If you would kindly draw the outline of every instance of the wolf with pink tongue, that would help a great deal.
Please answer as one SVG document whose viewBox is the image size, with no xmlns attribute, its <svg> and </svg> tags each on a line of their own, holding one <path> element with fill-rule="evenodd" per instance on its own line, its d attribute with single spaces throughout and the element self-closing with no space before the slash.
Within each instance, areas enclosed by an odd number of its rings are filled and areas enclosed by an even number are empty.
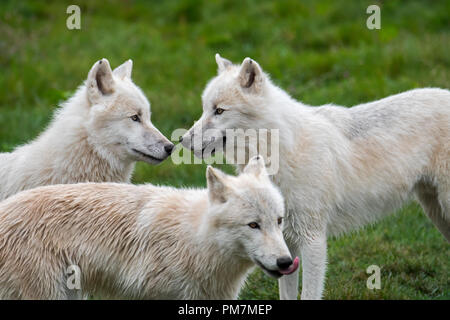
<svg viewBox="0 0 450 320">
<path fill-rule="evenodd" d="M 207 189 L 179 189 L 149 185 L 102 183 L 73 184 L 49 186 L 21 192 L 0 203 L 0 299 L 68 299 L 85 297 L 91 294 L 104 298 L 149 299 L 231 299 L 236 298 L 250 270 L 257 265 L 270 276 L 280 278 L 297 270 L 300 259 L 291 256 L 282 234 L 284 223 L 284 200 L 279 190 L 269 179 L 262 156 L 252 158 L 239 176 L 230 176 L 209 166 L 207 170 Z M 72 276 L 66 273 L 68 266 L 79 266 L 80 288 L 66 285 Z"/>
</svg>

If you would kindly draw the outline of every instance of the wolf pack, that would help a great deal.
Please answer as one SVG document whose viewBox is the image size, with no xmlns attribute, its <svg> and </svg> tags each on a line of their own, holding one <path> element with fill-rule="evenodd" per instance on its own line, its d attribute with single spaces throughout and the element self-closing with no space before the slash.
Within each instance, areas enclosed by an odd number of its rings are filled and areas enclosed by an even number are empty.
<svg viewBox="0 0 450 320">
<path fill-rule="evenodd" d="M 299 264 L 302 270 L 301 299 L 321 299 L 324 291 L 327 261 L 327 239 L 371 224 L 394 212 L 411 200 L 419 201 L 424 212 L 446 240 L 450 242 L 450 90 L 435 88 L 416 89 L 348 108 L 336 105 L 310 106 L 297 101 L 274 83 L 255 60 L 246 57 L 241 64 L 235 64 L 216 53 L 217 75 L 209 81 L 202 95 L 202 115 L 178 141 L 185 150 L 204 160 L 211 155 L 204 151 L 222 148 L 230 129 L 275 129 L 279 131 L 277 172 L 267 171 L 270 160 L 265 154 L 250 155 L 249 150 L 258 150 L 271 141 L 256 140 L 237 147 L 247 155 L 244 162 L 236 163 L 237 175 L 231 175 L 211 166 L 206 167 L 206 189 L 132 184 L 131 177 L 138 160 L 155 166 L 172 156 L 177 147 L 152 124 L 150 102 L 131 78 L 133 63 L 129 60 L 112 70 L 107 59 L 98 60 L 88 73 L 87 78 L 70 99 L 57 109 L 47 129 L 34 140 L 8 153 L 0 153 L 0 299 L 85 299 L 91 297 L 118 299 L 236 299 L 250 272 L 257 266 L 269 277 L 279 279 L 279 299 L 297 299 L 299 295 Z M 74 274 L 78 279 L 79 286 L 70 285 Z"/>
</svg>

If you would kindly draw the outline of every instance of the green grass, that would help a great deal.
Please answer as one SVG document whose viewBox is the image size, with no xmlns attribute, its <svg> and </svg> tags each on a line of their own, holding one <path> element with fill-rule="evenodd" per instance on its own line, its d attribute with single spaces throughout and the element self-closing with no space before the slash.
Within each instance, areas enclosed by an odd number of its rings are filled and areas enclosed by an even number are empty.
<svg viewBox="0 0 450 320">
<path fill-rule="evenodd" d="M 417 87 L 450 87 L 450 1 L 347 1 L 343 0 L 311 1 L 286 0 L 278 1 L 245 0 L 239 1 L 86 1 L 75 1 L 81 7 L 82 29 L 70 31 L 65 27 L 66 9 L 73 1 L 0 1 L 0 151 L 8 151 L 34 137 L 44 129 L 58 103 L 67 98 L 86 77 L 89 69 L 96 60 L 106 56 L 114 67 L 130 58 L 134 60 L 133 78 L 152 101 L 153 122 L 168 137 L 175 128 L 188 128 L 201 114 L 200 95 L 205 84 L 217 72 L 213 56 L 216 52 L 236 62 L 248 56 L 256 59 L 278 84 L 305 103 L 316 105 L 330 102 L 349 106 Z M 329 264 L 325 294 L 326 299 L 450 299 L 449 267 L 450 247 L 425 217 L 418 205 L 410 205 L 398 214 L 362 231 L 329 241 Z M 148 182 L 181 186 L 188 185 L 205 186 L 205 165 L 175 165 L 168 161 L 156 167 L 139 163 L 132 182 L 139 183 Z M 246 299 L 277 299 L 277 282 L 256 271 L 250 277 L 240 297 Z M 374 263 L 382 269 L 382 290 L 371 291 L 366 288 L 366 268 Z M 371 4 L 380 4 L 382 30 L 374 31 L 366 29 L 366 7 Z"/>
</svg>

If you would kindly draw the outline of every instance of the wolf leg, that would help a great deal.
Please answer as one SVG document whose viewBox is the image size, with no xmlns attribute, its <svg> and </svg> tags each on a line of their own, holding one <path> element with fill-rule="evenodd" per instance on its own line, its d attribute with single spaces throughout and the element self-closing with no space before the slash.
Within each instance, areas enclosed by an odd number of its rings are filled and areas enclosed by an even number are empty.
<svg viewBox="0 0 450 320">
<path fill-rule="evenodd" d="M 436 226 L 440 232 L 444 235 L 448 242 L 450 242 L 450 190 L 449 190 L 445 192 L 439 192 L 439 196 L 438 199 L 442 209 L 441 215 L 439 215 L 436 219 L 436 221 L 433 221 Z"/>
<path fill-rule="evenodd" d="M 439 195 L 436 187 L 429 185 L 422 184 L 418 186 L 416 190 L 417 197 L 424 211 L 436 227 L 442 234 L 446 238 L 449 243 L 450 241 L 450 192 L 445 192 L 439 191 Z"/>
<path fill-rule="evenodd" d="M 302 287 L 301 300 L 318 300 L 322 298 L 322 294 L 325 278 L 327 254 L 327 250 L 326 233 L 315 236 L 313 239 L 308 239 L 308 241 L 303 242 L 301 247 L 302 261 L 302 267 L 303 271 L 302 276 Z"/>
<path fill-rule="evenodd" d="M 299 276 L 299 270 L 297 269 L 294 273 L 284 276 L 279 279 L 279 290 L 280 300 L 295 300 L 298 298 Z M 288 245 L 291 253 L 292 259 L 300 255 L 300 251 L 299 247 L 296 243 L 295 245 Z"/>
</svg>

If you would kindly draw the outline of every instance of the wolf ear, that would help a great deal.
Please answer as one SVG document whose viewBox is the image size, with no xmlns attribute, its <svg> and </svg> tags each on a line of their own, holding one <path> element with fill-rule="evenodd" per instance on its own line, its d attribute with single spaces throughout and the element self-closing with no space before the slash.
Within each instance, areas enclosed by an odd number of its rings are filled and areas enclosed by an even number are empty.
<svg viewBox="0 0 450 320">
<path fill-rule="evenodd" d="M 250 58 L 246 57 L 243 62 L 239 74 L 238 79 L 242 88 L 250 90 L 254 92 L 259 92 L 262 88 L 264 81 L 264 75 L 262 70 L 258 63 Z"/>
<path fill-rule="evenodd" d="M 100 96 L 111 94 L 114 90 L 114 81 L 112 71 L 108 60 L 104 58 L 96 62 L 89 72 L 87 80 L 88 97 L 91 103 L 95 103 L 102 97 Z"/>
<path fill-rule="evenodd" d="M 208 166 L 206 171 L 207 181 L 207 186 L 209 195 L 209 199 L 213 202 L 223 203 L 227 201 L 226 195 L 229 188 L 226 185 L 226 175 L 221 171 L 210 166 Z"/>
<path fill-rule="evenodd" d="M 255 175 L 257 177 L 267 177 L 268 175 L 266 169 L 264 160 L 262 156 L 258 155 L 259 156 L 252 157 L 249 161 L 249 162 L 244 169 L 243 172 L 246 173 Z"/>
<path fill-rule="evenodd" d="M 215 57 L 217 65 L 218 65 L 218 72 L 219 74 L 226 70 L 226 69 L 232 65 L 232 63 L 230 60 L 223 58 L 217 53 L 216 53 Z"/>
<path fill-rule="evenodd" d="M 133 63 L 131 59 L 129 59 L 119 66 L 114 69 L 113 73 L 116 77 L 117 76 L 122 79 L 126 78 L 130 78 L 131 79 L 132 70 L 133 66 Z"/>
</svg>

